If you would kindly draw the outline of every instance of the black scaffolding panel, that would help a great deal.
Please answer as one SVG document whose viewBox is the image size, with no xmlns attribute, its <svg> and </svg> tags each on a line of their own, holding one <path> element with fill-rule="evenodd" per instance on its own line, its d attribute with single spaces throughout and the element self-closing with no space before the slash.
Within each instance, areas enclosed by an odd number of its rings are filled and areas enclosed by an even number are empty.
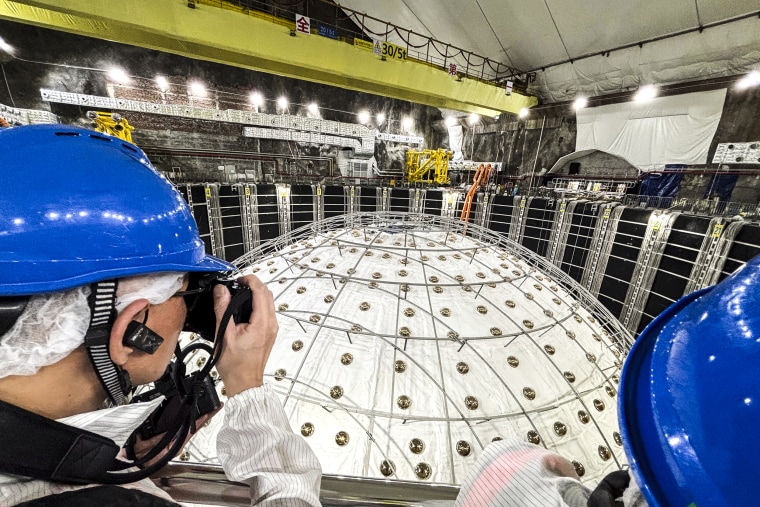
<svg viewBox="0 0 760 507">
<path fill-rule="evenodd" d="M 545 256 L 548 246 L 555 214 L 554 203 L 553 199 L 534 197 L 529 202 L 525 220 L 524 232 L 522 240 L 522 245 L 541 256 Z"/>
<path fill-rule="evenodd" d="M 344 188 L 343 186 L 331 185 L 324 188 L 324 219 L 336 216 L 343 215 L 346 213 L 346 206 Z"/>
<path fill-rule="evenodd" d="M 490 229 L 505 235 L 509 233 L 514 207 L 514 200 L 513 196 L 497 195 L 493 197 L 493 202 L 491 211 L 489 227 Z"/>
<path fill-rule="evenodd" d="M 294 230 L 305 225 L 312 223 L 314 220 L 314 200 L 313 189 L 311 185 L 291 185 L 291 207 L 292 211 L 291 220 L 291 228 Z"/>
<path fill-rule="evenodd" d="M 221 185 L 219 188 L 219 201 L 222 229 L 222 236 L 224 247 L 224 259 L 231 262 L 240 257 L 245 253 L 243 238 L 242 222 L 239 191 L 239 188 L 229 185 Z"/>
<path fill-rule="evenodd" d="M 277 238 L 280 234 L 279 216 L 277 205 L 277 193 L 275 185 L 269 184 L 262 184 L 256 186 L 257 190 L 256 195 L 258 212 L 259 232 L 259 237 L 262 242 Z"/>
<path fill-rule="evenodd" d="M 633 274 L 652 210 L 633 208 L 627 208 L 622 211 L 610 251 L 608 262 L 599 291 L 598 299 L 616 318 L 620 317 Z"/>
<path fill-rule="evenodd" d="M 705 235 L 710 225 L 711 218 L 682 214 L 677 217 L 673 225 L 661 258 L 659 266 L 651 287 L 649 296 L 644 308 L 640 322 L 636 332 L 638 334 L 658 315 L 674 302 L 684 295 L 695 261 L 698 255 Z"/>
<path fill-rule="evenodd" d="M 589 250 L 593 237 L 597 220 L 598 203 L 576 202 L 574 210 L 571 219 L 571 224 L 568 233 L 564 253 L 560 267 L 565 272 L 578 282 L 580 282 L 584 272 Z"/>
</svg>

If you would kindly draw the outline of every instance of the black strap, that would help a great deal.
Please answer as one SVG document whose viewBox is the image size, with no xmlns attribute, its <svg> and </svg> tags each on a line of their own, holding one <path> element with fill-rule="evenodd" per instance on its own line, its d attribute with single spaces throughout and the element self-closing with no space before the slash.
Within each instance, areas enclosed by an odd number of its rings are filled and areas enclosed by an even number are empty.
<svg viewBox="0 0 760 507">
<path fill-rule="evenodd" d="M 125 373 L 118 369 L 111 359 L 109 351 L 109 343 L 114 313 L 117 285 L 115 280 L 97 282 L 91 286 L 91 293 L 88 300 L 91 311 L 91 317 L 90 324 L 85 337 L 85 345 L 96 372 L 110 400 L 117 406 L 126 403 L 126 394 L 131 388 Z"/>
<path fill-rule="evenodd" d="M 17 507 L 59 507 L 82 506 L 113 507 L 177 507 L 178 504 L 142 491 L 115 486 L 97 486 L 44 497 L 23 503 Z"/>
<path fill-rule="evenodd" d="M 84 484 L 96 481 L 111 466 L 120 448 L 111 440 L 97 434 L 48 419 L 0 400 L 0 470 L 6 473 L 59 482 Z"/>
</svg>

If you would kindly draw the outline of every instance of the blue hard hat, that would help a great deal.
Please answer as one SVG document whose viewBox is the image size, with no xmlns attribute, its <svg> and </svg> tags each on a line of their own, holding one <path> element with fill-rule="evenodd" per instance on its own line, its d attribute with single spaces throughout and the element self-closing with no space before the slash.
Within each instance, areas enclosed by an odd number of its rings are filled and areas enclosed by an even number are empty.
<svg viewBox="0 0 760 507">
<path fill-rule="evenodd" d="M 647 326 L 630 351 L 621 375 L 619 413 L 624 448 L 634 476 L 650 506 L 700 507 L 747 506 L 760 504 L 760 481 L 757 476 L 757 457 L 760 453 L 760 440 L 757 429 L 760 419 L 760 255 L 719 284 L 687 296 L 676 302 Z"/>
<path fill-rule="evenodd" d="M 172 184 L 154 169 L 141 149 L 120 139 L 81 128 L 61 125 L 38 125 L 11 128 L 0 131 L 0 285 L 0 296 L 25 295 L 62 290 L 102 280 L 161 271 L 227 271 L 235 268 L 231 264 L 206 254 L 194 220 L 187 205 Z"/>
</svg>

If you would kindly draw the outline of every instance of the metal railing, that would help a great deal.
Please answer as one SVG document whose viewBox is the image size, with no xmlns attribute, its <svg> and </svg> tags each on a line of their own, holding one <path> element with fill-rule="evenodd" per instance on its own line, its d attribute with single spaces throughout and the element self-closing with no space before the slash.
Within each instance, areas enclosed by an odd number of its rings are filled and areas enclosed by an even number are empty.
<svg viewBox="0 0 760 507">
<path fill-rule="evenodd" d="M 329 37 L 342 42 L 353 44 L 355 39 L 370 42 L 380 40 L 394 43 L 398 40 L 398 45 L 405 48 L 409 59 L 449 71 L 448 64 L 457 64 L 456 73 L 462 75 L 500 86 L 507 80 L 520 80 L 529 83 L 535 79 L 535 72 L 527 73 L 503 63 L 450 44 L 351 9 L 336 3 L 335 20 L 311 20 L 319 26 L 325 26 Z M 301 14 L 288 8 L 255 0 L 194 0 L 194 3 L 208 5 L 239 12 L 264 19 L 294 29 L 296 15 Z M 332 6 L 332 2 L 322 1 Z M 344 26 L 350 23 L 350 27 Z"/>
</svg>

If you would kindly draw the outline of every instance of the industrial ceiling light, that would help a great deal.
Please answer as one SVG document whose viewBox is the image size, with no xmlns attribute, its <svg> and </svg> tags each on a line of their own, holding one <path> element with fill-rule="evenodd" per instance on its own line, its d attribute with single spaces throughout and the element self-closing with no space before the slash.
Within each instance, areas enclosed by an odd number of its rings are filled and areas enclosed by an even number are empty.
<svg viewBox="0 0 760 507">
<path fill-rule="evenodd" d="M 196 81 L 189 84 L 189 90 L 191 95 L 198 97 L 206 97 L 207 93 L 206 87 L 201 83 Z"/>
<path fill-rule="evenodd" d="M 288 101 L 286 97 L 282 96 L 277 99 L 277 105 L 280 110 L 285 111 L 287 110 L 288 106 Z"/>
<path fill-rule="evenodd" d="M 646 85 L 639 88 L 639 89 L 633 97 L 634 101 L 641 102 L 645 102 L 651 100 L 657 96 L 657 87 L 650 85 Z"/>
<path fill-rule="evenodd" d="M 314 102 L 311 102 L 307 107 L 308 112 L 313 115 L 318 115 L 319 113 L 319 109 L 318 105 Z"/>
<path fill-rule="evenodd" d="M 0 51 L 7 53 L 12 56 L 15 51 L 15 48 L 9 44 L 1 37 L 0 38 Z"/>
<path fill-rule="evenodd" d="M 585 97 L 578 97 L 573 103 L 573 109 L 577 110 L 580 109 L 587 107 L 588 103 L 588 99 Z"/>
<path fill-rule="evenodd" d="M 526 108 L 522 108 L 519 113 L 519 118 L 526 118 L 529 114 L 529 110 Z"/>
<path fill-rule="evenodd" d="M 414 122 L 412 118 L 407 116 L 408 117 L 404 117 L 402 121 L 402 125 L 403 129 L 410 132 L 414 124 Z"/>
<path fill-rule="evenodd" d="M 453 116 L 449 116 L 445 118 L 445 123 L 447 127 L 452 127 L 458 124 L 458 120 L 457 117 Z"/>
<path fill-rule="evenodd" d="M 159 75 L 155 77 L 155 80 L 157 85 L 162 92 L 166 92 L 169 88 L 169 84 L 168 80 L 165 76 Z"/>
<path fill-rule="evenodd" d="M 756 70 L 753 70 L 746 76 L 737 82 L 737 88 L 741 90 L 760 85 L 760 72 Z"/>
<path fill-rule="evenodd" d="M 252 105 L 256 107 L 260 107 L 263 103 L 263 97 L 261 93 L 259 92 L 251 92 L 249 96 L 249 101 Z"/>
<path fill-rule="evenodd" d="M 478 114 L 474 113 L 471 113 L 468 118 L 468 122 L 470 125 L 474 125 L 478 123 L 480 121 L 480 117 Z"/>
<path fill-rule="evenodd" d="M 358 114 L 358 120 L 361 124 L 365 124 L 369 123 L 370 115 L 369 111 L 365 110 L 361 110 Z"/>
<path fill-rule="evenodd" d="M 108 75 L 109 79 L 115 82 L 122 84 L 128 84 L 131 80 L 125 71 L 121 68 L 117 67 L 113 67 L 108 71 Z"/>
<path fill-rule="evenodd" d="M 376 115 L 377 126 L 382 125 L 385 121 L 385 114 L 381 112 Z"/>
</svg>

